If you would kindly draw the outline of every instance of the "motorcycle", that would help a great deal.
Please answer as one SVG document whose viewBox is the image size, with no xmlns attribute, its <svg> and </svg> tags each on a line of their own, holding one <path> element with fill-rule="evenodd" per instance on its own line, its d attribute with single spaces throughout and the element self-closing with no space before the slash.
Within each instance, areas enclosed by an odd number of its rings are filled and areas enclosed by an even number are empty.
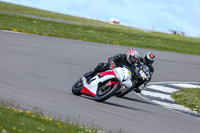
<svg viewBox="0 0 200 133">
<path fill-rule="evenodd" d="M 102 102 L 106 100 L 115 95 L 117 91 L 123 90 L 125 88 L 129 88 L 132 86 L 132 82 L 131 80 L 132 76 L 132 72 L 131 71 L 127 66 L 122 66 L 124 67 L 118 67 L 114 69 L 105 71 L 95 75 L 96 76 L 90 77 L 91 78 L 87 81 L 88 80 L 84 77 L 80 78 L 72 87 L 72 93 L 79 96 L 83 94 L 89 96 L 94 97 L 94 100 L 100 102 Z"/>
<path fill-rule="evenodd" d="M 125 88 L 118 91 L 117 92 L 115 95 L 115 96 L 120 97 L 122 97 L 130 92 L 134 90 L 134 91 L 138 93 L 141 92 L 140 87 L 141 89 L 141 85 L 148 81 L 150 78 L 150 72 L 149 67 L 144 64 L 145 63 L 139 62 L 140 63 L 136 64 L 135 68 L 136 66 L 136 68 L 133 75 L 133 81 L 134 79 L 136 83 L 135 87 L 130 88 L 126 88 L 125 86 Z"/>
</svg>

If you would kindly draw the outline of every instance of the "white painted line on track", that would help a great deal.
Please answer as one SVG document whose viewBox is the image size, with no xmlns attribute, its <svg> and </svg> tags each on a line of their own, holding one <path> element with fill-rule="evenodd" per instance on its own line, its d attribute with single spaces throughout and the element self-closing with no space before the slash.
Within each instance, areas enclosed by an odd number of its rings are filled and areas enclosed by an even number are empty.
<svg viewBox="0 0 200 133">
<path fill-rule="evenodd" d="M 175 89 L 170 87 L 166 87 L 158 85 L 152 85 L 148 87 L 148 88 L 159 91 L 163 92 L 172 93 L 178 91 L 178 89 Z"/>
<path fill-rule="evenodd" d="M 175 101 L 171 96 L 171 94 L 181 89 L 182 88 L 200 88 L 200 82 L 193 84 L 195 83 L 188 83 L 190 82 L 185 83 L 171 82 L 167 83 L 166 82 L 162 83 L 158 83 L 160 84 L 154 83 L 152 83 L 147 86 L 147 88 L 144 88 L 141 92 L 142 95 L 146 97 L 145 98 L 156 104 L 157 104 L 165 108 L 176 111 L 176 112 L 180 112 L 183 114 L 197 118 L 200 120 L 200 115 L 198 112 L 178 104 Z M 178 86 L 178 90 L 177 88 Z M 167 87 L 168 86 L 170 87 Z"/>
<path fill-rule="evenodd" d="M 171 84 L 171 85 L 180 87 L 185 88 L 200 88 L 200 86 L 191 84 Z"/>
<path fill-rule="evenodd" d="M 142 94 L 146 96 L 151 96 L 152 97 L 164 99 L 172 101 L 173 101 L 175 100 L 171 98 L 171 95 L 164 94 L 156 92 L 152 92 L 144 90 L 143 89 Z"/>
<path fill-rule="evenodd" d="M 192 109 L 187 108 L 182 105 L 177 104 L 173 104 L 164 102 L 153 100 L 152 101 L 158 104 L 166 107 L 172 109 L 174 109 L 187 112 L 189 113 L 193 113 L 197 114 L 197 112 L 195 111 L 190 110 Z"/>
</svg>

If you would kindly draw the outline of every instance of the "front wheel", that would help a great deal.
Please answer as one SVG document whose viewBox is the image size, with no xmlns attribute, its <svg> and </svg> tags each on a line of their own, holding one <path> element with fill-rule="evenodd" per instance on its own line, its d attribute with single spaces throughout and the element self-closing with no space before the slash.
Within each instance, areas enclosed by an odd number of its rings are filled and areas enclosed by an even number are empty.
<svg viewBox="0 0 200 133">
<path fill-rule="evenodd" d="M 94 98 L 95 101 L 101 102 L 106 100 L 112 96 L 118 91 L 119 87 L 120 86 L 116 83 L 114 83 L 110 86 L 107 85 L 107 84 L 100 88 L 97 92 Z"/>
<path fill-rule="evenodd" d="M 127 94 L 134 89 L 131 87 L 129 88 L 125 88 L 121 90 L 119 91 L 121 92 L 118 92 L 114 95 L 117 97 L 122 97 Z"/>
<path fill-rule="evenodd" d="M 80 79 L 75 83 L 74 84 L 72 87 L 72 92 L 74 95 L 78 95 L 78 96 L 82 95 L 81 90 L 83 86 L 82 80 L 81 79 L 83 78 Z"/>
</svg>

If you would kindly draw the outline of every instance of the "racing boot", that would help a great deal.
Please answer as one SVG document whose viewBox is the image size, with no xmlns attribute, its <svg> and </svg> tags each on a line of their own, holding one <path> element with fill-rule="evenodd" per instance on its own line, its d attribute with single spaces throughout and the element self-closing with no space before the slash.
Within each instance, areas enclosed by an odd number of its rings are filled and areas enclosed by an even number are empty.
<svg viewBox="0 0 200 133">
<path fill-rule="evenodd" d="M 88 84 L 91 78 L 92 76 L 93 78 L 94 72 L 95 71 L 90 71 L 88 72 L 83 75 L 86 79 L 86 81 Z"/>
<path fill-rule="evenodd" d="M 139 81 L 136 79 L 135 80 L 134 78 L 133 83 L 135 83 L 135 85 L 133 91 L 137 92 L 135 93 L 140 93 L 141 91 L 141 86 L 138 86 Z"/>
<path fill-rule="evenodd" d="M 139 87 L 134 90 L 136 93 L 141 93 L 141 89 Z"/>
<path fill-rule="evenodd" d="M 135 88 L 137 89 L 133 90 L 137 93 L 141 93 L 142 89 L 146 86 L 145 85 L 141 85 Z"/>
<path fill-rule="evenodd" d="M 94 72 L 90 71 L 84 74 L 85 79 L 86 78 L 90 77 L 90 75 L 91 77 L 93 73 Z"/>
</svg>

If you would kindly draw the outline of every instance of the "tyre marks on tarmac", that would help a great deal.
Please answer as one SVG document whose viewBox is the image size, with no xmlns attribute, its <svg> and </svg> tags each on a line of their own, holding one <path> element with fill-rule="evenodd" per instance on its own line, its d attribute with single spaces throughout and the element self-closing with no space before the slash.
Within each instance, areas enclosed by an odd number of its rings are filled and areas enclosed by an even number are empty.
<svg viewBox="0 0 200 133">
<path fill-rule="evenodd" d="M 179 112 L 183 113 L 196 118 L 200 120 L 200 114 L 195 111 L 192 110 L 176 103 L 175 101 L 171 96 L 172 93 L 178 91 L 183 88 L 200 88 L 200 83 L 154 83 L 147 86 L 147 87 L 142 90 L 141 94 L 148 99 L 154 103 L 155 103 L 165 108 Z"/>
</svg>

